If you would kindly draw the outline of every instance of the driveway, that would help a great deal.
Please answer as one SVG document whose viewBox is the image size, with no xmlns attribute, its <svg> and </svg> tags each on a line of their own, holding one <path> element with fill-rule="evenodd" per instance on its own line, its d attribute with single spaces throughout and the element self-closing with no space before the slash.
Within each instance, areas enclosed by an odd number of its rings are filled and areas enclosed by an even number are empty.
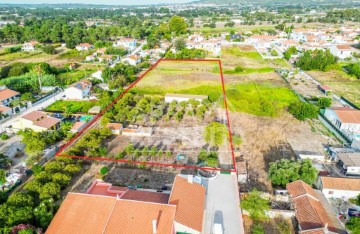
<svg viewBox="0 0 360 234">
<path fill-rule="evenodd" d="M 214 223 L 222 223 L 224 234 L 243 234 L 244 232 L 243 223 L 239 206 L 240 205 L 238 189 L 236 178 L 236 176 L 227 174 L 219 174 L 215 179 L 211 180 L 204 180 L 203 183 L 207 189 L 206 208 L 204 228 L 204 232 L 202 233 L 208 234 L 212 233 L 212 227 Z"/>
</svg>

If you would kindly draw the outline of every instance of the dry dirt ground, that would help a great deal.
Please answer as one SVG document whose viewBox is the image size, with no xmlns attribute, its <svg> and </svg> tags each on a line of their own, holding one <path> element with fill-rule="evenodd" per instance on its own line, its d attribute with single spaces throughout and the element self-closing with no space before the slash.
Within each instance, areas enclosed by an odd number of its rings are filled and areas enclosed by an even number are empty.
<svg viewBox="0 0 360 234">
<path fill-rule="evenodd" d="M 295 158 L 294 150 L 300 151 L 305 150 L 317 152 L 323 155 L 323 147 L 331 143 L 336 143 L 332 136 L 329 136 L 320 131 L 315 130 L 309 123 L 299 121 L 287 113 L 283 113 L 279 118 L 259 117 L 243 113 L 231 113 L 230 118 L 232 131 L 242 136 L 243 142 L 239 150 L 240 155 L 248 162 L 249 185 L 242 185 L 241 190 L 247 190 L 255 187 L 263 191 L 272 192 L 271 182 L 268 179 L 268 169 L 269 163 L 282 158 Z"/>
</svg>

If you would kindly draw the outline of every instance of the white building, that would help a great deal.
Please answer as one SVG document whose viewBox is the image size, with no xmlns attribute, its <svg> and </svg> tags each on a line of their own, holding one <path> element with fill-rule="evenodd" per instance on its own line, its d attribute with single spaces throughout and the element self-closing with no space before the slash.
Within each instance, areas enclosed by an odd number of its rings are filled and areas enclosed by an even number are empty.
<svg viewBox="0 0 360 234">
<path fill-rule="evenodd" d="M 342 171 L 345 175 L 360 176 L 360 153 L 358 152 L 354 152 L 352 153 L 348 152 L 344 152 L 342 153 L 338 153 L 337 156 L 338 158 L 337 165 L 341 167 Z"/>
<path fill-rule="evenodd" d="M 201 102 L 206 99 L 208 99 L 208 96 L 204 95 L 198 95 L 180 94 L 169 94 L 169 93 L 165 95 L 165 102 L 168 103 L 172 102 L 173 101 L 179 102 L 184 101 L 189 101 L 191 99 L 197 100 L 197 101 Z"/>
<path fill-rule="evenodd" d="M 92 84 L 90 81 L 84 80 L 73 84 L 67 88 L 65 90 L 65 94 L 67 99 L 72 99 L 81 100 L 89 96 L 90 96 L 90 92 L 92 85 Z"/>
<path fill-rule="evenodd" d="M 113 44 L 113 46 L 118 47 L 120 46 L 125 48 L 126 50 L 131 51 L 135 50 L 135 49 L 137 45 L 137 40 L 133 38 L 120 38 L 117 42 Z"/>
<path fill-rule="evenodd" d="M 109 123 L 105 126 L 110 129 L 113 135 L 120 135 L 123 128 L 123 125 L 120 123 Z"/>
<path fill-rule="evenodd" d="M 90 50 L 94 48 L 94 46 L 88 43 L 84 43 L 80 44 L 76 46 L 76 50 L 81 51 L 86 51 Z"/>
<path fill-rule="evenodd" d="M 134 66 L 140 63 L 141 63 L 141 57 L 136 55 L 131 55 L 127 57 L 122 60 L 124 62 L 130 63 L 129 64 Z"/>
<path fill-rule="evenodd" d="M 8 117 L 12 116 L 13 113 L 12 108 L 10 108 L 6 106 L 0 105 L 0 120 L 1 120 Z"/>
<path fill-rule="evenodd" d="M 352 56 L 352 50 L 350 46 L 348 45 L 335 45 L 330 47 L 330 52 L 335 56 L 343 60 L 344 59 L 353 57 Z"/>
<path fill-rule="evenodd" d="M 329 177 L 319 177 L 317 182 L 317 186 L 322 192 L 327 199 L 332 198 L 337 198 L 344 199 L 355 198 L 359 193 L 360 195 L 360 178 L 351 178 Z"/>
<path fill-rule="evenodd" d="M 9 89 L 4 86 L 0 88 L 0 105 L 5 105 L 5 106 L 9 105 L 12 101 L 20 98 L 20 93 L 16 91 Z"/>
<path fill-rule="evenodd" d="M 344 132 L 346 134 L 350 136 L 353 135 L 360 134 L 360 110 L 353 109 L 348 107 L 339 107 L 335 108 L 329 108 L 325 110 L 324 116 L 331 122 L 340 130 Z"/>
<path fill-rule="evenodd" d="M 22 51 L 31 52 L 35 51 L 36 49 L 36 45 L 37 45 L 40 43 L 36 41 L 31 41 L 29 42 L 25 42 L 22 47 Z"/>
</svg>

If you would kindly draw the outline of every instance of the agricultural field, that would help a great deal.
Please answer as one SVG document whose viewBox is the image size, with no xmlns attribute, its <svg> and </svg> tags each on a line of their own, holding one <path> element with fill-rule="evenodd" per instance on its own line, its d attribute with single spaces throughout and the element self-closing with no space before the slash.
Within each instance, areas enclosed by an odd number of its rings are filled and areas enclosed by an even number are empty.
<svg viewBox="0 0 360 234">
<path fill-rule="evenodd" d="M 353 76 L 349 75 L 342 70 L 338 68 L 334 68 L 324 72 L 320 71 L 312 71 L 306 72 L 309 74 L 320 83 L 328 85 L 333 91 L 336 95 L 342 96 L 348 99 L 356 105 L 360 107 L 360 80 Z"/>
</svg>

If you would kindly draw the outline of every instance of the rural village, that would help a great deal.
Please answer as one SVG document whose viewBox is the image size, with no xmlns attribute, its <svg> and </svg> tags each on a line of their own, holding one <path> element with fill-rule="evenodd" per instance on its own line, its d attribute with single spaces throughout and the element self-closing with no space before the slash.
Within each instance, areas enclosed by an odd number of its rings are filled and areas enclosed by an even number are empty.
<svg viewBox="0 0 360 234">
<path fill-rule="evenodd" d="M 360 5 L 346 1 L 343 5 L 315 3 L 280 5 L 263 0 L 259 5 L 248 3 L 242 6 L 237 0 L 224 1 L 203 0 L 183 4 L 121 7 L 79 4 L 0 4 L 0 233 L 23 234 L 68 233 L 211 234 L 273 233 L 288 234 L 360 234 Z"/>
</svg>

